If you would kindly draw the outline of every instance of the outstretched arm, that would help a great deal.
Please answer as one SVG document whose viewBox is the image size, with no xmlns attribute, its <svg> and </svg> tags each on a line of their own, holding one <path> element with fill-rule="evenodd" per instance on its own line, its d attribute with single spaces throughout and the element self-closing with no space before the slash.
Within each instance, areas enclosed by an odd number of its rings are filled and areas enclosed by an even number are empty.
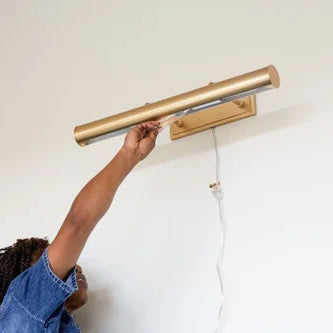
<svg viewBox="0 0 333 333">
<path fill-rule="evenodd" d="M 50 246 L 48 253 L 49 260 L 52 271 L 61 279 L 65 279 L 75 265 L 90 234 L 98 222 L 108 210 L 118 187 L 130 171 L 134 168 L 137 163 L 145 158 L 152 150 L 155 146 L 156 138 L 160 130 L 159 122 L 155 121 L 151 121 L 139 125 L 131 129 L 125 138 L 124 144 L 114 158 L 94 177 L 86 184 L 76 197 L 59 231 Z"/>
</svg>

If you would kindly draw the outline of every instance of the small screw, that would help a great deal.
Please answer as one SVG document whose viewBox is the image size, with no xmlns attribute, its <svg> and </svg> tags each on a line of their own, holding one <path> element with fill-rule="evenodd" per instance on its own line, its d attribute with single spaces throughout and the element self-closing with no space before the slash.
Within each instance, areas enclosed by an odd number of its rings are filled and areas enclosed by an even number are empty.
<svg viewBox="0 0 333 333">
<path fill-rule="evenodd" d="M 177 127 L 183 127 L 183 122 L 181 120 L 177 120 L 174 122 Z"/>
<path fill-rule="evenodd" d="M 233 103 L 237 105 L 239 108 L 243 108 L 245 106 L 245 102 L 242 100 L 234 100 Z"/>
</svg>

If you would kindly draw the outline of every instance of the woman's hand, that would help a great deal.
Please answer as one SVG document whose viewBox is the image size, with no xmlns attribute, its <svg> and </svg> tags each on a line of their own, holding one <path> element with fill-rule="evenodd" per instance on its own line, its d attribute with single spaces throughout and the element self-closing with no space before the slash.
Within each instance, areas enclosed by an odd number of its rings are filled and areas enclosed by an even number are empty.
<svg viewBox="0 0 333 333">
<path fill-rule="evenodd" d="M 138 125 L 133 128 L 127 133 L 122 149 L 130 154 L 134 154 L 134 155 L 138 162 L 142 160 L 148 156 L 155 146 L 157 136 L 161 129 L 159 121 L 149 121 Z"/>
</svg>

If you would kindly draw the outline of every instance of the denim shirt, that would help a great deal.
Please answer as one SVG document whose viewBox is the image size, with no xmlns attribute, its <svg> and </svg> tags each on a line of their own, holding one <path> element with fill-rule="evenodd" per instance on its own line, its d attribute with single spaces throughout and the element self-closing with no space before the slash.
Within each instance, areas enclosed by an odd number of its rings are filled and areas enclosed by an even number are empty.
<svg viewBox="0 0 333 333">
<path fill-rule="evenodd" d="M 51 271 L 47 254 L 47 247 L 42 255 L 36 263 L 24 271 L 12 281 L 0 306 L 0 332 L 3 333 L 53 333 L 57 332 L 66 333 L 75 333 L 80 332 L 80 327 L 76 325 L 73 319 L 64 307 L 66 299 L 78 289 L 74 267 L 66 281 L 63 281 L 59 278 Z"/>
</svg>

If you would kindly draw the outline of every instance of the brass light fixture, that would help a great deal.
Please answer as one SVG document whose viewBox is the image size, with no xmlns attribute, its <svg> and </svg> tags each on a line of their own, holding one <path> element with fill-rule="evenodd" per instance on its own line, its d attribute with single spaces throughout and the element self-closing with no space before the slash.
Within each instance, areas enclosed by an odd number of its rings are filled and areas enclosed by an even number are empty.
<svg viewBox="0 0 333 333">
<path fill-rule="evenodd" d="M 75 127 L 74 132 L 76 142 L 82 146 L 128 132 L 131 127 L 143 122 L 151 120 L 156 120 L 166 116 L 173 115 L 183 116 L 170 126 L 170 133 L 171 139 L 176 139 L 199 132 L 206 129 L 220 125 L 256 114 L 255 101 L 254 95 L 260 92 L 279 87 L 280 83 L 279 75 L 276 69 L 272 64 L 267 67 L 253 71 L 239 76 L 215 83 L 211 82 L 206 86 L 162 100 L 152 103 L 147 103 L 143 106 Z"/>
</svg>

